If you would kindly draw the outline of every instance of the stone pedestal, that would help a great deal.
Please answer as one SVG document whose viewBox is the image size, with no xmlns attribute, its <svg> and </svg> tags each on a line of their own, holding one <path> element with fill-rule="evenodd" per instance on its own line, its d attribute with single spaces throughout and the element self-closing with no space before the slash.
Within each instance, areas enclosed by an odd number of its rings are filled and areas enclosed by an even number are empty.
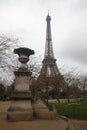
<svg viewBox="0 0 87 130">
<path fill-rule="evenodd" d="M 33 111 L 31 103 L 31 101 L 27 101 L 25 100 L 23 101 L 12 101 L 10 106 L 8 110 L 7 117 L 8 120 L 11 121 L 22 121 L 33 120 Z"/>
<path fill-rule="evenodd" d="M 15 71 L 14 73 L 16 78 L 15 79 L 15 88 L 12 94 L 11 95 L 12 101 L 7 113 L 7 119 L 10 121 L 14 121 L 29 120 L 33 120 L 33 111 L 31 103 L 31 97 L 32 99 L 31 95 L 31 91 L 29 91 L 29 82 L 30 74 L 32 73 L 27 72 Z"/>
<path fill-rule="evenodd" d="M 48 120 L 56 119 L 57 115 L 55 108 L 54 110 L 49 110 L 47 106 L 43 103 L 43 101 L 39 99 L 40 100 L 36 100 L 38 101 L 34 104 L 34 114 L 36 119 L 50 119 Z"/>
</svg>

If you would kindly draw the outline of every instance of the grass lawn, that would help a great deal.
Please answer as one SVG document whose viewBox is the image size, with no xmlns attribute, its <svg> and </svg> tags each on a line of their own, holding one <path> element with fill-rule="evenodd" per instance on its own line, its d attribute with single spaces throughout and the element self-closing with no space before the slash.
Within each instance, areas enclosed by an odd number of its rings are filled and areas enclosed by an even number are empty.
<svg viewBox="0 0 87 130">
<path fill-rule="evenodd" d="M 87 102 L 82 102 L 78 103 L 71 103 L 57 104 L 56 106 L 58 114 L 69 117 L 69 118 L 73 118 L 87 120 Z"/>
</svg>

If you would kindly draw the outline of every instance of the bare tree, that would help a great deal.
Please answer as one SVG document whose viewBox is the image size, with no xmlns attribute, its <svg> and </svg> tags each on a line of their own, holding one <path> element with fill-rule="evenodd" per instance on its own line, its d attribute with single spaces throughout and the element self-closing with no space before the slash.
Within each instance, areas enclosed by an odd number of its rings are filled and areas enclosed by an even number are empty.
<svg viewBox="0 0 87 130">
<path fill-rule="evenodd" d="M 1 35 L 0 38 L 0 70 L 1 74 L 0 77 L 0 81 L 2 84 L 6 84 L 6 80 L 7 81 L 11 79 L 11 71 L 14 66 L 14 60 L 15 62 L 14 58 L 15 59 L 13 54 L 13 50 L 16 45 L 17 47 L 18 39 L 16 38 L 14 38 L 3 35 Z M 8 74 L 8 76 L 4 76 L 6 75 L 7 72 Z M 8 82 L 7 83 L 8 85 Z"/>
<path fill-rule="evenodd" d="M 79 86 L 82 91 L 82 95 L 80 95 L 84 98 L 86 98 L 87 96 L 87 76 L 85 75 L 83 76 L 79 76 Z"/>
<path fill-rule="evenodd" d="M 79 79 L 77 74 L 76 74 L 72 71 L 64 75 L 65 83 L 66 81 L 66 86 L 65 90 L 67 97 L 69 103 L 70 100 L 70 96 L 79 96 L 80 92 L 81 92 L 79 88 Z"/>
<path fill-rule="evenodd" d="M 28 63 L 28 67 L 29 71 L 33 72 L 32 73 L 32 77 L 37 78 L 40 72 L 41 66 L 41 61 L 40 56 L 32 56 L 31 55 L 30 60 Z"/>
<path fill-rule="evenodd" d="M 11 53 L 13 50 L 16 45 L 17 47 L 18 39 L 12 38 L 6 37 L 8 36 L 2 35 L 4 36 L 0 36 L 0 68 L 6 67 L 9 66 L 9 62 L 13 59 Z M 9 54 L 10 54 L 10 55 L 9 56 Z"/>
</svg>

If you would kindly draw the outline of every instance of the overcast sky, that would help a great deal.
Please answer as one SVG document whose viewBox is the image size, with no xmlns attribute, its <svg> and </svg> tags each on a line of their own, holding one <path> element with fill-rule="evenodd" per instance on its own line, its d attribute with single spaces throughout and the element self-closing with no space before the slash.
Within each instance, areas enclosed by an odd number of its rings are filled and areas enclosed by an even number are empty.
<svg viewBox="0 0 87 130">
<path fill-rule="evenodd" d="M 57 64 L 59 68 L 62 68 L 66 70 L 66 71 L 72 68 L 75 68 L 82 73 L 87 73 L 87 0 L 0 0 L 0 33 L 2 33 L 8 35 L 13 35 L 19 38 L 21 41 L 22 46 L 25 46 L 35 50 L 36 54 L 41 55 L 43 60 L 45 48 L 46 30 L 46 17 L 48 13 L 48 8 L 51 18 L 51 24 L 52 36 L 53 46 L 55 57 L 57 60 Z"/>
</svg>

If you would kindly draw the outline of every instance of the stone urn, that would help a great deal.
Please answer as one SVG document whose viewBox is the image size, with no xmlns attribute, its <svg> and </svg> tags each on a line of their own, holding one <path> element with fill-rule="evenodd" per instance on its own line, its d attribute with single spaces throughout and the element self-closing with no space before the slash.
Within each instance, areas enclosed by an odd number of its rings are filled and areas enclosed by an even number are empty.
<svg viewBox="0 0 87 130">
<path fill-rule="evenodd" d="M 7 119 L 10 121 L 15 121 L 28 120 L 32 120 L 33 118 L 33 111 L 31 103 L 31 100 L 32 98 L 29 83 L 30 85 L 30 79 L 31 73 L 28 69 L 28 67 L 27 63 L 29 60 L 29 56 L 35 53 L 34 52 L 34 51 L 28 48 L 22 48 L 24 47 L 20 48 L 14 49 L 14 53 L 17 54 L 18 54 L 19 58 L 18 59 L 20 63 L 21 61 L 21 67 L 16 71 L 14 71 L 15 77 L 15 83 L 14 90 L 11 95 L 11 100 L 12 100 L 9 109 L 8 107 L 7 115 Z"/>
</svg>

